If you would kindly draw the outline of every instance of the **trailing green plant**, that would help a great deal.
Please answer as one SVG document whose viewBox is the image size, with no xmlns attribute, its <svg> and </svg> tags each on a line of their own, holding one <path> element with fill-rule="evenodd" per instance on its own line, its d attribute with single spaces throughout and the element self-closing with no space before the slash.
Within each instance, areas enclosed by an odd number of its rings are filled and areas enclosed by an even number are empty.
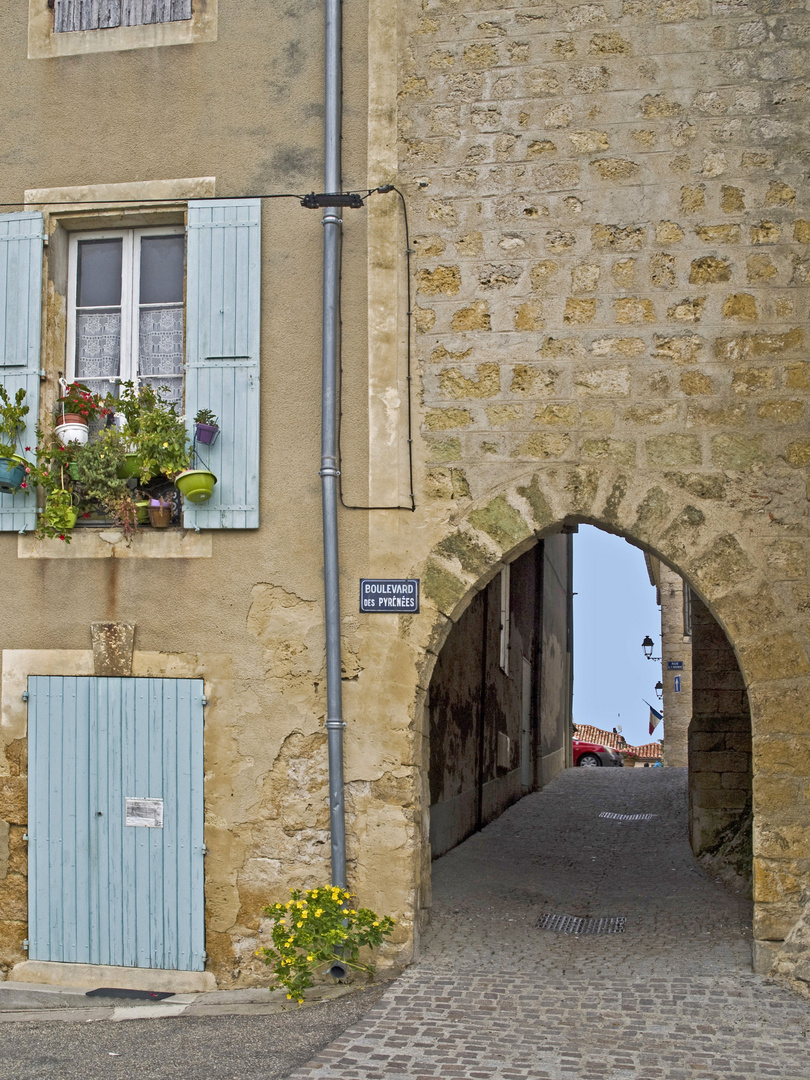
<svg viewBox="0 0 810 1080">
<path fill-rule="evenodd" d="M 5 386 L 0 383 L 0 457 L 10 458 L 15 457 L 21 457 L 18 446 L 19 433 L 25 427 L 25 418 L 29 412 L 29 406 L 25 404 L 26 392 L 24 388 L 17 389 L 14 399 L 10 396 Z"/>
<path fill-rule="evenodd" d="M 44 508 L 38 519 L 36 533 L 38 537 L 58 538 L 66 543 L 70 543 L 71 533 L 76 520 L 77 512 L 72 491 L 68 489 L 57 489 L 47 494 Z"/>
<path fill-rule="evenodd" d="M 124 465 L 126 452 L 124 440 L 121 434 L 113 428 L 104 428 L 96 439 L 76 448 L 74 460 L 76 467 L 77 483 L 81 498 L 81 509 L 85 511 L 100 508 L 111 516 L 113 524 L 121 528 L 128 539 L 137 527 L 136 493 L 130 488 L 126 480 L 118 475 Z"/>
<path fill-rule="evenodd" d="M 316 966 L 337 962 L 373 976 L 375 968 L 372 964 L 359 961 L 360 948 L 378 946 L 393 932 L 394 920 L 389 917 L 379 917 L 371 909 L 354 907 L 352 894 L 333 885 L 304 891 L 292 888 L 289 901 L 268 906 L 263 911 L 273 919 L 271 931 L 272 945 L 259 948 L 256 953 L 272 969 L 277 982 L 271 989 L 286 988 L 288 999 L 303 1003 L 303 992 L 313 985 L 313 977 Z"/>
<path fill-rule="evenodd" d="M 213 413 L 213 411 L 207 408 L 201 408 L 196 414 L 193 421 L 195 424 L 199 423 L 214 426 L 218 425 L 218 420 L 217 415 Z"/>
</svg>

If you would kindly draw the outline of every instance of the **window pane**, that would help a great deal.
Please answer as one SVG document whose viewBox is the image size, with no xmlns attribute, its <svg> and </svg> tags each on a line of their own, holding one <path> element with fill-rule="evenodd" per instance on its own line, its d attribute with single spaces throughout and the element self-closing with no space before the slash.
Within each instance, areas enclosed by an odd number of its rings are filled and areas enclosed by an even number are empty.
<svg viewBox="0 0 810 1080">
<path fill-rule="evenodd" d="M 102 240 L 84 240 L 78 242 L 78 272 L 77 307 L 118 307 L 121 301 L 122 261 L 122 238 Z"/>
<path fill-rule="evenodd" d="M 77 315 L 76 365 L 75 374 L 79 381 L 86 382 L 98 379 L 107 379 L 119 375 L 121 326 L 121 317 L 119 313 L 87 313 Z M 93 389 L 103 393 L 110 387 L 93 385 Z"/>
<path fill-rule="evenodd" d="M 158 237 L 145 237 L 141 238 L 140 261 L 140 304 L 148 304 L 183 302 L 183 293 L 185 239 L 182 235 Z"/>
<path fill-rule="evenodd" d="M 157 387 L 164 385 L 169 388 L 168 397 L 180 406 L 182 402 L 183 346 L 183 308 L 141 309 L 139 323 L 139 355 L 138 376 L 140 381 L 148 382 Z"/>
</svg>

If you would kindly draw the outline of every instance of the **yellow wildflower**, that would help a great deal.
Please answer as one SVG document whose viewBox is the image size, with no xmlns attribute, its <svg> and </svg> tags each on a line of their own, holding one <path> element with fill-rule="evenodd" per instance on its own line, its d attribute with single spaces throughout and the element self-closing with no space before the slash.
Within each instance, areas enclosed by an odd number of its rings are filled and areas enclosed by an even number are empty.
<svg viewBox="0 0 810 1080">
<path fill-rule="evenodd" d="M 286 996 L 288 1000 L 292 1000 L 292 995 L 288 993 Z"/>
<path fill-rule="evenodd" d="M 307 959 L 309 962 L 313 962 L 315 960 L 315 956 L 313 955 L 309 955 L 308 954 Z"/>
<path fill-rule="evenodd" d="M 379 923 L 377 922 L 373 922 L 372 925 L 374 927 L 378 927 L 379 925 Z"/>
<path fill-rule="evenodd" d="M 296 924 L 297 927 L 300 928 L 303 926 L 303 922 L 302 921 L 298 921 Z"/>
</svg>

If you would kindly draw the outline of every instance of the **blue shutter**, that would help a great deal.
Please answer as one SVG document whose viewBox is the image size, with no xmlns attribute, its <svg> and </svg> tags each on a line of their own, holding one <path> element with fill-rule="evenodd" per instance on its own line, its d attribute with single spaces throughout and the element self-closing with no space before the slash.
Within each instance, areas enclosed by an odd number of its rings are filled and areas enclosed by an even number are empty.
<svg viewBox="0 0 810 1080">
<path fill-rule="evenodd" d="M 210 469 L 218 478 L 211 500 L 203 504 L 184 506 L 184 525 L 199 528 L 257 528 L 259 524 L 259 470 L 260 272 L 260 199 L 208 200 L 188 203 L 186 372 L 185 407 L 189 432 L 193 434 L 193 417 L 200 408 L 210 408 L 219 418 L 220 434 L 212 446 L 199 446 L 197 467 Z"/>
<path fill-rule="evenodd" d="M 40 339 L 42 293 L 43 216 L 39 211 L 0 215 L 0 379 L 13 398 L 20 386 L 25 388 L 29 411 L 26 428 L 20 434 L 21 447 L 35 445 L 39 403 Z M 36 527 L 36 496 L 31 490 L 13 495 L 0 493 L 0 531 L 25 531 Z"/>
<path fill-rule="evenodd" d="M 203 681 L 197 680 L 33 676 L 29 678 L 29 958 L 47 961 L 186 970 L 204 969 L 203 794 Z M 126 798 L 163 800 L 163 822 L 160 828 L 126 825 Z"/>
</svg>

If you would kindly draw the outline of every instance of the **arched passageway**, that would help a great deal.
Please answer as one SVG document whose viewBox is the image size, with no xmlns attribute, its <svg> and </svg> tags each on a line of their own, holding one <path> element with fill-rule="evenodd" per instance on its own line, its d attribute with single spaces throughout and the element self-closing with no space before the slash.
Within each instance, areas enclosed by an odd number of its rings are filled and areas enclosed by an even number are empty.
<svg viewBox="0 0 810 1080">
<path fill-rule="evenodd" d="M 512 803 L 547 784 L 571 763 L 573 667 L 575 663 L 591 671 L 595 656 L 573 655 L 572 596 L 574 545 L 572 527 L 541 540 L 506 567 L 477 594 L 448 635 L 433 670 L 428 697 L 430 756 L 430 853 L 434 860 L 498 817 Z M 751 724 L 747 693 L 735 655 L 723 631 L 699 597 L 692 599 L 692 710 L 688 746 L 689 838 L 694 854 L 708 856 L 717 872 L 751 883 Z"/>
<path fill-rule="evenodd" d="M 466 611 L 507 564 L 513 564 L 540 541 L 561 533 L 566 526 L 584 522 L 606 529 L 651 552 L 687 580 L 719 632 L 738 668 L 735 687 L 708 687 L 732 695 L 746 690 L 751 731 L 754 897 L 754 962 L 757 970 L 768 971 L 785 960 L 802 929 L 801 882 L 808 878 L 808 803 L 801 793 L 807 785 L 805 755 L 790 752 L 796 737 L 803 747 L 808 717 L 810 663 L 802 637 L 800 614 L 779 582 L 800 571 L 798 545 L 784 538 L 762 540 L 753 529 L 751 505 L 745 501 L 717 506 L 715 491 L 697 477 L 674 472 L 655 477 L 629 476 L 611 464 L 598 468 L 554 465 L 508 482 L 472 504 L 467 512 L 448 521 L 446 531 L 421 567 L 426 599 L 437 608 L 419 678 L 429 708 L 421 709 L 423 805 L 429 805 L 430 683 L 445 642 Z M 719 819 L 702 795 L 693 800 L 693 821 L 712 818 L 702 843 L 723 831 Z M 421 898 L 430 902 L 428 813 L 422 819 Z M 706 737 L 718 735 L 693 728 L 695 753 L 731 754 L 732 732 L 723 733 L 723 749 L 710 749 Z M 720 791 L 733 791 L 729 781 L 720 781 Z M 726 716 L 743 716 L 733 709 Z"/>
</svg>

